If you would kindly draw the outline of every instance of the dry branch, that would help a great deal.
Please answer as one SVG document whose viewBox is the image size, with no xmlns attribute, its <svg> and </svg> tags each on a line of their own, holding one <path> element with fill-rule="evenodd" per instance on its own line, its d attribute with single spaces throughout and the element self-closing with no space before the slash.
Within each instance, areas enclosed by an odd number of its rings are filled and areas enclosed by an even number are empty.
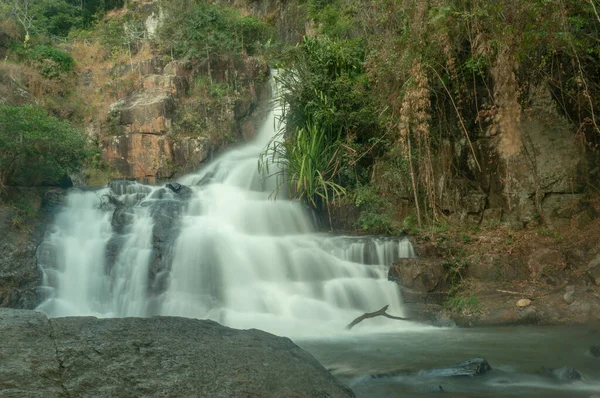
<svg viewBox="0 0 600 398">
<path fill-rule="evenodd" d="M 409 320 L 406 318 L 393 316 L 386 313 L 389 305 L 387 305 L 377 311 L 369 313 L 366 313 L 360 316 L 347 325 L 346 329 L 350 330 L 357 324 L 368 318 L 373 318 L 379 316 L 383 316 L 390 319 L 401 320 Z"/>
</svg>

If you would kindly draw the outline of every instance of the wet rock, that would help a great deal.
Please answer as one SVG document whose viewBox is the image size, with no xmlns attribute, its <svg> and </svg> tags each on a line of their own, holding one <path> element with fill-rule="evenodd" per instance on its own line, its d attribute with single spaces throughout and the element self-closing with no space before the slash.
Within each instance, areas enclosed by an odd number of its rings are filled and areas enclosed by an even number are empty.
<svg viewBox="0 0 600 398">
<path fill-rule="evenodd" d="M 420 376 L 431 377 L 458 377 L 467 376 L 472 377 L 482 375 L 492 369 L 488 362 L 482 358 L 475 358 L 444 368 L 421 371 Z"/>
<path fill-rule="evenodd" d="M 408 258 L 404 259 L 400 259 L 389 269 L 388 276 L 388 280 L 395 281 L 399 283 L 406 288 L 415 290 L 419 292 L 432 292 L 445 286 L 447 281 L 447 274 L 441 259 L 415 258 Z"/>
<path fill-rule="evenodd" d="M 529 306 L 532 304 L 532 300 L 528 299 L 521 299 L 517 301 L 516 306 L 520 308 L 524 308 Z"/>
<path fill-rule="evenodd" d="M 135 213 L 132 207 L 126 206 L 122 206 L 115 209 L 111 221 L 111 225 L 114 231 L 120 234 L 125 233 L 130 225 L 131 226 L 135 218 Z"/>
<path fill-rule="evenodd" d="M 440 385 L 436 385 L 434 386 L 430 386 L 426 388 L 424 388 L 422 392 L 425 393 L 443 393 L 444 391 L 443 387 Z"/>
<path fill-rule="evenodd" d="M 214 145 L 211 142 L 207 137 L 177 137 L 173 139 L 172 148 L 172 155 L 173 161 L 178 167 L 180 172 L 197 171 L 200 165 L 209 160 L 212 154 Z"/>
<path fill-rule="evenodd" d="M 0 371 L 0 389 L 2 395 L 20 397 L 129 397 L 152 396 L 205 397 L 240 397 L 244 396 L 279 397 L 354 397 L 353 393 L 336 379 L 309 354 L 287 339 L 256 330 L 241 331 L 225 327 L 211 321 L 171 317 L 108 319 L 98 319 L 91 317 L 47 319 L 43 314 L 32 311 L 1 309 L 0 314 L 0 351 L 3 355 Z"/>
<path fill-rule="evenodd" d="M 44 294 L 39 288 L 42 282 L 43 274 L 40 267 L 44 264 L 52 264 L 55 257 L 45 246 L 41 245 L 45 233 L 56 213 L 60 211 L 64 196 L 64 191 L 57 188 L 27 188 L 5 187 L 5 194 L 10 199 L 13 195 L 27 201 L 31 206 L 33 213 L 23 225 L 16 226 L 14 222 L 18 214 L 13 207 L 0 204 L 0 307 L 24 308 L 33 309 L 39 304 Z M 0 359 L 0 368 L 2 368 L 4 359 Z"/>
<path fill-rule="evenodd" d="M 183 200 L 187 200 L 191 197 L 193 193 L 192 189 L 186 186 L 184 186 L 175 182 L 171 183 L 166 184 L 166 187 L 177 194 L 177 197 Z"/>
<path fill-rule="evenodd" d="M 590 346 L 589 353 L 592 357 L 599 358 L 600 358 L 600 344 Z"/>
<path fill-rule="evenodd" d="M 581 380 L 581 375 L 576 369 L 569 367 L 561 367 L 563 368 L 554 369 L 552 372 L 552 376 L 556 379 L 560 381 L 570 381 Z"/>
<path fill-rule="evenodd" d="M 574 296 L 575 288 L 574 286 L 567 286 L 566 291 L 566 292 L 563 297 L 563 298 L 567 304 L 572 304 L 575 300 Z"/>
</svg>

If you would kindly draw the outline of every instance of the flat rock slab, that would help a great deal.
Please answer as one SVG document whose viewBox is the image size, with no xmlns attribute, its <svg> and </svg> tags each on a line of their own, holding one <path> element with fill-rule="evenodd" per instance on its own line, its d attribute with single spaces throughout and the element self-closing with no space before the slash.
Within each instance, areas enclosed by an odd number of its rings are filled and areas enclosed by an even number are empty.
<svg viewBox="0 0 600 398">
<path fill-rule="evenodd" d="M 256 330 L 235 330 L 211 321 L 171 317 L 104 319 L 90 317 L 48 319 L 41 313 L 24 310 L 0 309 L 0 397 L 215 397 L 354 397 L 353 393 L 336 379 L 309 354 L 287 339 Z"/>
</svg>

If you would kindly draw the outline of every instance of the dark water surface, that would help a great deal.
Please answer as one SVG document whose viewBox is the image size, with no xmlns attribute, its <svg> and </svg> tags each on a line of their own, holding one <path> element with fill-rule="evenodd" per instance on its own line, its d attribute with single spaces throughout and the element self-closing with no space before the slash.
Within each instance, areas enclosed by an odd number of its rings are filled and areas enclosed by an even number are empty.
<svg viewBox="0 0 600 398">
<path fill-rule="evenodd" d="M 337 377 L 352 388 L 358 397 L 422 397 L 439 395 L 435 390 L 438 385 L 444 389 L 443 397 L 513 397 L 586 398 L 594 394 L 600 394 L 600 358 L 593 358 L 586 352 L 592 344 L 600 344 L 600 331 L 591 327 L 528 327 L 519 327 L 459 329 L 426 328 L 395 333 L 349 336 L 339 339 L 295 341 L 312 354 Z M 452 378 L 433 378 L 419 375 L 419 371 L 452 365 L 476 357 L 484 357 L 494 369 L 483 376 Z M 572 367 L 581 372 L 582 380 L 561 382 L 552 378 L 548 369 Z M 371 375 L 391 374 L 392 376 L 375 377 Z"/>
</svg>

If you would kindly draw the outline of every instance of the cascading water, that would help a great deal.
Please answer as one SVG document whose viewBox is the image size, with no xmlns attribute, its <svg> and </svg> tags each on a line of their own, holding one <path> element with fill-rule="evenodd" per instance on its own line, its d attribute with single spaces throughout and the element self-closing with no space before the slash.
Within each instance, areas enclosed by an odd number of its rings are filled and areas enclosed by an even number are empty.
<svg viewBox="0 0 600 398">
<path fill-rule="evenodd" d="M 88 315 L 107 317 L 169 315 L 212 319 L 233 327 L 244 328 L 253 327 L 288 335 L 339 333 L 354 317 L 390 304 L 390 312 L 401 316 L 402 308 L 397 285 L 387 281 L 387 268 L 395 259 L 414 255 L 409 241 L 404 239 L 337 237 L 316 232 L 310 215 L 299 202 L 271 198 L 275 183 L 258 173 L 257 160 L 276 130 L 274 126 L 280 110 L 275 108 L 254 141 L 229 151 L 197 173 L 185 176 L 169 187 L 154 187 L 131 183 L 114 183 L 99 192 L 73 191 L 38 253 L 38 260 L 44 272 L 47 298 L 38 308 L 51 316 Z M 98 205 L 105 194 L 113 194 L 121 203 L 113 213 Z M 399 323 L 381 318 L 356 326 L 362 328 L 392 326 L 397 329 Z"/>
</svg>

